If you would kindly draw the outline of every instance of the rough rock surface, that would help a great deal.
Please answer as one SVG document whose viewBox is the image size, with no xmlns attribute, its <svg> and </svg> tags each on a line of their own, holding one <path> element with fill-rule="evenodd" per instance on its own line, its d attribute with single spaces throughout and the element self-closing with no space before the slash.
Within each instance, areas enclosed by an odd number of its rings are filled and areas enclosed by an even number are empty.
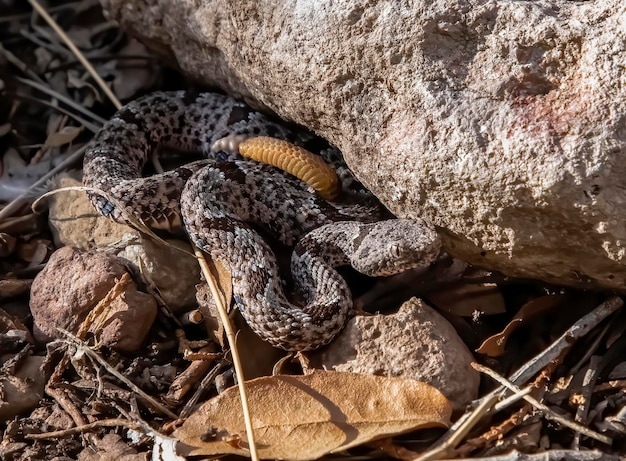
<svg viewBox="0 0 626 461">
<path fill-rule="evenodd" d="M 33 333 L 38 341 L 48 341 L 62 336 L 56 328 L 62 328 L 75 333 L 88 314 L 126 272 L 125 267 L 118 258 L 99 253 L 81 252 L 70 247 L 65 247 L 56 251 L 51 257 L 46 266 L 37 276 L 33 282 L 31 291 L 30 306 L 34 321 Z M 144 341 L 157 314 L 156 301 L 151 295 L 137 291 L 136 285 L 132 281 L 110 304 L 110 311 L 97 338 L 102 345 L 129 352 L 137 349 Z"/>
<path fill-rule="evenodd" d="M 624 211 L 626 171 L 626 3 L 622 0 L 574 2 L 563 0 L 516 1 L 476 0 L 395 2 L 345 1 L 191 1 L 101 0 L 112 16 L 132 33 L 174 59 L 188 76 L 274 110 L 284 118 L 306 125 L 338 146 L 359 178 L 399 217 L 422 216 L 440 227 L 449 251 L 462 259 L 514 275 L 536 277 L 560 283 L 626 289 L 626 215 Z"/>
<path fill-rule="evenodd" d="M 100 215 L 89 202 L 84 191 L 62 191 L 52 196 L 49 208 L 49 223 L 55 244 L 58 247 L 65 245 L 86 250 L 90 249 L 101 248 L 107 245 L 132 238 L 140 238 L 140 234 L 128 226 L 117 223 Z M 82 187 L 82 183 L 70 176 L 61 175 L 56 181 L 55 187 Z"/>
<path fill-rule="evenodd" d="M 420 300 L 413 298 L 402 305 L 397 313 L 389 315 L 359 316 L 353 318 L 342 332 L 329 346 L 309 355 L 311 366 L 329 370 L 373 374 L 385 376 L 400 376 L 426 382 L 439 390 L 450 400 L 456 409 L 461 409 L 470 401 L 477 397 L 480 375 L 469 365 L 475 359 L 449 322 L 433 309 Z"/>
<path fill-rule="evenodd" d="M 157 288 L 161 297 L 171 310 L 176 312 L 195 303 L 195 285 L 200 279 L 199 268 L 189 244 L 180 240 L 170 239 L 163 243 L 157 243 L 143 236 L 137 231 L 128 226 L 117 223 L 97 213 L 83 191 L 68 191 L 56 194 L 50 206 L 49 222 L 57 246 L 66 245 L 85 250 L 94 249 L 103 249 L 109 253 L 117 255 L 132 264 L 137 271 L 141 273 L 147 283 L 152 284 Z M 80 182 L 71 178 L 59 178 L 58 187 L 82 186 Z M 171 246 L 185 250 L 180 251 Z"/>
</svg>

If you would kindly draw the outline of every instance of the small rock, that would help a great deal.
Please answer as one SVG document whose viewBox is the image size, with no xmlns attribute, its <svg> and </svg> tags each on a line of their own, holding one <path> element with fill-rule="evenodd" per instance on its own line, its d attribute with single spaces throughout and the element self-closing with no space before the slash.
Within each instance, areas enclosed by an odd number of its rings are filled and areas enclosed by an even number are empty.
<svg viewBox="0 0 626 461">
<path fill-rule="evenodd" d="M 32 283 L 30 306 L 34 321 L 34 335 L 37 340 L 45 342 L 62 336 L 56 328 L 62 328 L 74 333 L 94 306 L 116 285 L 118 279 L 128 272 L 119 258 L 101 253 L 83 252 L 67 246 L 53 253 L 45 269 L 41 271 Z M 99 335 L 100 343 L 120 351 L 131 351 L 136 349 L 144 340 L 156 316 L 157 310 L 156 302 L 152 296 L 138 291 L 135 283 L 131 282 L 111 303 L 109 315 Z"/>
<path fill-rule="evenodd" d="M 475 359 L 449 322 L 433 309 L 420 300 L 413 298 L 402 305 L 398 313 L 387 315 L 359 316 L 352 319 L 340 335 L 327 347 L 309 355 L 311 367 L 395 377 L 400 376 L 425 382 L 437 388 L 451 401 L 455 409 L 461 409 L 470 401 L 477 397 L 480 376 L 469 364 Z"/>
<path fill-rule="evenodd" d="M 138 291 L 134 283 L 111 302 L 107 323 L 100 334 L 99 342 L 120 351 L 132 352 L 140 348 L 144 341 L 157 315 L 157 303 L 152 295 Z"/>
<path fill-rule="evenodd" d="M 200 282 L 200 270 L 196 259 L 192 254 L 193 250 L 187 242 L 171 239 L 164 243 L 142 238 L 139 242 L 128 244 L 120 251 L 116 252 L 116 255 L 130 262 L 142 273 L 148 283 L 154 284 L 163 300 L 173 312 L 177 313 L 188 307 L 195 305 L 195 285 Z"/>
<path fill-rule="evenodd" d="M 163 300 L 174 313 L 195 303 L 195 284 L 200 281 L 199 268 L 195 257 L 168 245 L 183 249 L 188 253 L 192 252 L 188 243 L 178 240 L 167 240 L 162 244 L 143 237 L 140 233 L 129 226 L 117 223 L 97 213 L 83 191 L 68 191 L 57 194 L 50 206 L 49 221 L 57 246 L 66 245 L 85 250 L 98 248 L 117 255 L 131 263 L 135 269 L 144 275 L 147 283 L 152 284 L 157 288 Z M 58 180 L 58 187 L 81 186 L 81 182 L 69 177 L 63 177 Z"/>
<path fill-rule="evenodd" d="M 140 239 L 140 233 L 128 226 L 117 223 L 100 215 L 90 203 L 84 191 L 63 191 L 53 195 L 49 209 L 49 226 L 52 232 L 56 247 L 69 246 L 85 250 L 98 248 L 127 239 L 132 236 Z M 69 176 L 60 176 L 57 180 L 56 187 L 83 187 L 81 182 Z"/>
</svg>

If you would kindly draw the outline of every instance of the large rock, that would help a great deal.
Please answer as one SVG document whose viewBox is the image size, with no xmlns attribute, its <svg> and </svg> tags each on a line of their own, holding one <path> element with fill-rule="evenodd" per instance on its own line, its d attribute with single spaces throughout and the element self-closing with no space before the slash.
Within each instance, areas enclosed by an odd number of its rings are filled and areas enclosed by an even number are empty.
<svg viewBox="0 0 626 461">
<path fill-rule="evenodd" d="M 351 319 L 336 339 L 326 347 L 309 354 L 310 366 L 320 369 L 387 376 L 400 376 L 428 383 L 444 394 L 451 402 L 455 409 L 462 410 L 469 402 L 477 397 L 480 383 L 480 374 L 470 366 L 475 359 L 450 323 L 436 311 L 421 300 L 412 298 L 401 306 L 397 313 L 386 315 L 359 315 Z"/>
<path fill-rule="evenodd" d="M 625 289 L 626 185 L 626 3 L 622 0 L 589 1 L 422 1 L 406 2 L 336 1 L 259 1 L 101 0 L 115 18 L 132 33 L 175 59 L 189 77 L 224 89 L 308 127 L 338 145 L 358 177 L 399 217 L 422 216 L 440 227 L 449 252 L 463 259 L 514 275 L 540 278 L 554 282 Z"/>
<path fill-rule="evenodd" d="M 134 352 L 143 344 L 157 315 L 157 304 L 154 296 L 138 291 L 136 284 L 128 276 L 128 282 L 123 282 L 126 269 L 119 258 L 99 252 L 85 252 L 69 247 L 64 247 L 53 253 L 45 268 L 34 279 L 31 290 L 30 307 L 34 322 L 33 330 L 35 338 L 41 342 L 47 342 L 64 336 L 60 329 L 76 333 L 83 327 L 83 323 L 99 302 L 109 297 L 97 318 L 90 320 L 87 330 L 97 335 L 98 344 L 111 347 L 121 352 Z"/>
</svg>

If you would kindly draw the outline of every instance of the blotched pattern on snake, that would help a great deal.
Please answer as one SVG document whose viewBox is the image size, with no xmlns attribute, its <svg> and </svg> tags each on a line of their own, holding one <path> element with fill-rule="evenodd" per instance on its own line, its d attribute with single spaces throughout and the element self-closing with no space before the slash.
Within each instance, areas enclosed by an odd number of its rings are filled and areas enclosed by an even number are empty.
<svg viewBox="0 0 626 461">
<path fill-rule="evenodd" d="M 90 199 L 101 214 L 124 223 L 126 212 L 152 227 L 171 230 L 184 226 L 192 242 L 231 270 L 234 299 L 245 319 L 255 332 L 275 346 L 288 350 L 311 350 L 330 342 L 345 325 L 353 310 L 350 289 L 333 267 L 348 264 L 367 275 L 387 275 L 431 263 L 439 253 L 440 242 L 435 232 L 421 221 L 404 219 L 377 221 L 380 217 L 376 203 L 353 178 L 337 150 L 307 132 L 287 127 L 227 96 L 213 93 L 194 94 L 182 92 L 156 93 L 130 103 L 119 111 L 106 123 L 87 148 L 84 164 L 84 184 L 107 194 L 89 193 Z M 235 153 L 211 151 L 214 142 L 230 135 L 268 136 L 284 139 L 312 150 L 321 146 L 320 154 L 338 170 L 344 192 L 339 201 L 330 203 L 320 198 L 302 181 L 274 167 L 243 159 Z M 302 306 L 291 303 L 285 295 L 275 255 L 256 229 L 269 234 L 285 245 L 295 246 L 291 266 L 295 287 L 306 302 Z M 142 169 L 152 154 L 165 145 L 180 151 L 202 153 L 206 158 L 164 173 L 142 178 Z"/>
</svg>

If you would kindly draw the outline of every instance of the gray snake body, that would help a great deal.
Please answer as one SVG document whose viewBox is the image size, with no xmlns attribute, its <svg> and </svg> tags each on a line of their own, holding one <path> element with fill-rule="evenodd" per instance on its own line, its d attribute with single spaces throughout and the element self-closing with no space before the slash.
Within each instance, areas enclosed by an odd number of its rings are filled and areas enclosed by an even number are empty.
<svg viewBox="0 0 626 461">
<path fill-rule="evenodd" d="M 311 350 L 330 342 L 343 327 L 353 311 L 349 287 L 333 267 L 349 264 L 368 275 L 387 275 L 431 263 L 439 253 L 440 243 L 436 233 L 419 220 L 380 220 L 374 205 L 360 203 L 328 202 L 315 195 L 304 182 L 276 168 L 240 158 L 234 153 L 210 151 L 216 141 L 232 134 L 272 136 L 300 144 L 319 141 L 310 134 L 292 130 L 226 96 L 210 93 L 195 95 L 184 92 L 154 94 L 128 104 L 106 123 L 87 148 L 84 166 L 84 185 L 106 193 L 89 192 L 90 199 L 99 212 L 123 223 L 127 212 L 153 227 L 171 229 L 183 226 L 194 244 L 228 267 L 232 275 L 234 299 L 247 322 L 257 334 L 275 346 L 288 350 Z M 296 288 L 306 300 L 304 307 L 290 303 L 284 293 L 276 259 L 271 249 L 252 226 L 260 227 L 285 245 L 295 246 L 291 267 Z M 160 146 L 170 146 L 183 151 L 202 152 L 207 158 L 162 174 L 142 178 L 141 171 L 150 156 Z M 357 196 L 366 198 L 333 148 L 322 151 L 338 170 L 345 193 L 357 192 Z"/>
</svg>

